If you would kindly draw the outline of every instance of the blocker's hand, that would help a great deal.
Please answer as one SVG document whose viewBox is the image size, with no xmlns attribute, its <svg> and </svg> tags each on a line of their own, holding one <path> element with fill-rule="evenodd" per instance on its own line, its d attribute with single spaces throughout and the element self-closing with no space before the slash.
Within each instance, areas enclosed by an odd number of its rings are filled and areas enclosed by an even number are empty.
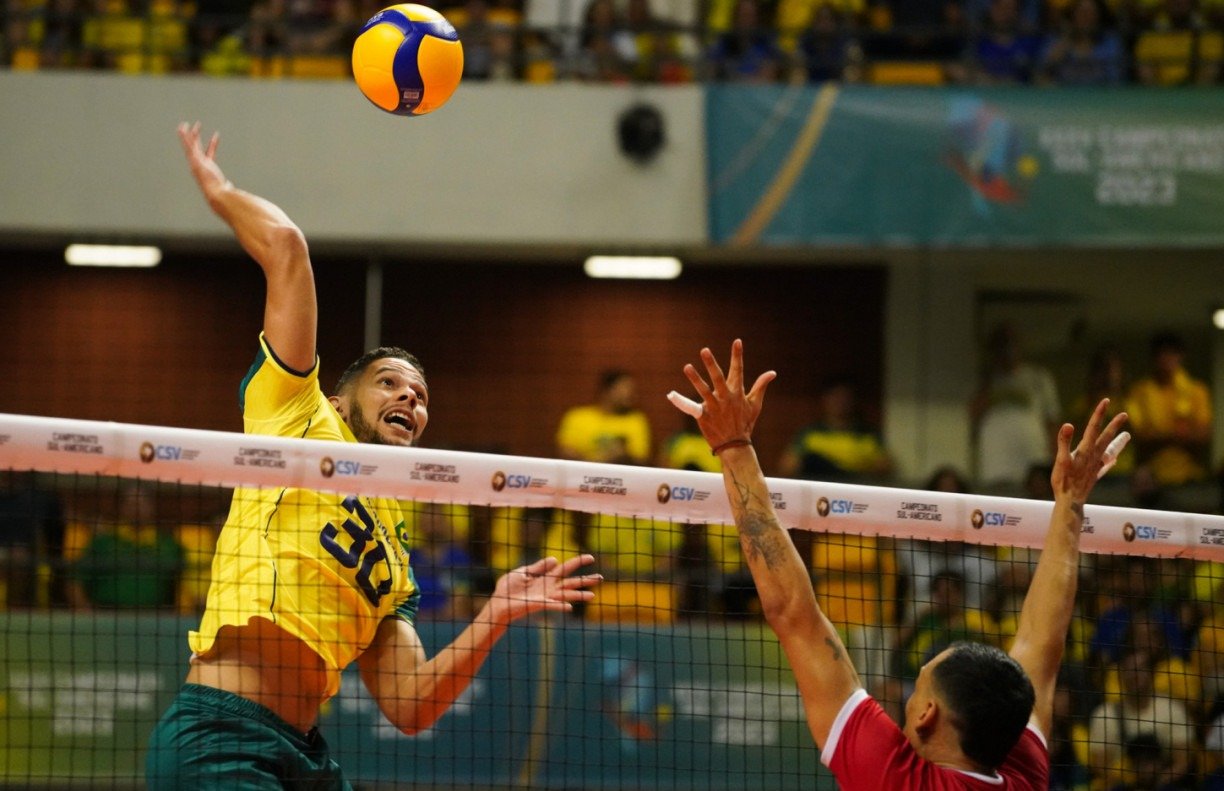
<svg viewBox="0 0 1224 791">
<path fill-rule="evenodd" d="M 743 343 L 738 339 L 732 343 L 730 363 L 726 376 L 709 348 L 703 348 L 700 354 L 709 378 L 708 384 L 692 364 L 687 364 L 683 370 L 701 398 L 700 404 L 672 390 L 667 396 L 673 405 L 696 419 L 703 436 L 714 450 L 731 443 L 749 444 L 756 421 L 761 411 L 767 386 L 776 378 L 776 372 L 768 371 L 758 376 L 749 392 L 744 392 L 743 361 Z"/>
<path fill-rule="evenodd" d="M 1097 481 L 1111 469 L 1130 438 L 1129 432 L 1119 432 L 1127 417 L 1125 412 L 1118 414 L 1102 428 L 1109 399 L 1102 399 L 1095 409 L 1076 449 L 1072 452 L 1070 445 L 1075 430 L 1071 424 L 1065 424 L 1060 428 L 1057 438 L 1057 453 L 1051 477 L 1051 483 L 1056 496 L 1068 495 L 1076 502 L 1083 503 Z"/>
<path fill-rule="evenodd" d="M 574 602 L 591 601 L 595 593 L 589 589 L 603 580 L 600 574 L 575 575 L 578 570 L 594 562 L 594 555 L 584 554 L 562 562 L 555 558 L 548 557 L 515 569 L 499 578 L 489 603 L 497 621 L 508 623 L 536 612 L 545 611 L 570 612 Z"/>
</svg>

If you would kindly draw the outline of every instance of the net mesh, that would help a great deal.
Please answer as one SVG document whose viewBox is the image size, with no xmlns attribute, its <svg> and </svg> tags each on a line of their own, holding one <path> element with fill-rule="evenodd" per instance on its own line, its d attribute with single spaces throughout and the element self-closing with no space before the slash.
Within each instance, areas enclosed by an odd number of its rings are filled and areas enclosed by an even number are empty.
<svg viewBox="0 0 1224 791">
<path fill-rule="evenodd" d="M 181 688 L 204 609 L 266 609 L 344 667 L 337 693 L 324 706 L 319 728 L 346 777 L 359 788 L 834 788 L 804 723 L 802 705 L 778 643 L 763 621 L 716 473 L 429 450 L 382 448 L 130 425 L 0 416 L 4 662 L 0 666 L 0 785 L 142 788 L 149 733 Z M 1049 741 L 1057 787 L 1107 788 L 1159 773 L 1204 784 L 1221 756 L 1219 658 L 1224 649 L 1224 620 L 1218 619 L 1224 517 L 1089 505 L 1086 511 L 1081 585 Z M 865 685 L 898 721 L 921 663 L 955 640 L 972 638 L 1007 648 L 1051 507 L 1043 501 L 771 479 L 775 507 L 811 568 L 818 601 L 845 638 Z M 483 605 L 501 574 L 538 557 L 592 551 L 606 580 L 593 601 L 570 614 L 533 616 L 514 624 L 448 713 L 431 728 L 406 736 L 384 717 L 341 645 L 368 641 L 350 614 L 396 593 L 382 584 L 393 577 L 394 543 L 408 548 L 419 593 L 414 625 L 430 657 L 452 642 Z M 250 517 L 269 502 L 296 510 L 292 522 L 308 526 L 315 556 L 345 572 L 327 577 L 243 554 L 278 538 Z M 234 575 L 234 563 L 253 574 L 276 573 L 274 604 L 251 592 L 209 603 L 210 583 Z M 383 515 L 394 503 L 403 524 L 383 525 Z M 222 778 L 227 764 L 219 753 L 207 757 Z"/>
</svg>

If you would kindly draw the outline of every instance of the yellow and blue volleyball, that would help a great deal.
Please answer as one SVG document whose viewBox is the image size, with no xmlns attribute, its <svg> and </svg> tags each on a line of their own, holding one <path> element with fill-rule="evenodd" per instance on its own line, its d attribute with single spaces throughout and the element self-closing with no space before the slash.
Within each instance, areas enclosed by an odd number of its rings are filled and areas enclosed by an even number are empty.
<svg viewBox="0 0 1224 791">
<path fill-rule="evenodd" d="M 388 7 L 371 17 L 361 30 L 353 46 L 352 61 L 354 78 L 362 93 L 374 104 L 389 113 L 412 116 L 423 115 L 439 108 L 450 98 L 460 82 L 463 68 L 463 51 L 456 30 L 440 13 L 423 5 L 407 3 Z"/>
</svg>

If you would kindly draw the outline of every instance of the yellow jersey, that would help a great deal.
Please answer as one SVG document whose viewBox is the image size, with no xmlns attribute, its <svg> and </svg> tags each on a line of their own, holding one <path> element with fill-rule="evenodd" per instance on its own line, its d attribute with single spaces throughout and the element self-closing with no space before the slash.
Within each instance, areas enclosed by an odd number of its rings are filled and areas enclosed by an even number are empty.
<svg viewBox="0 0 1224 791">
<path fill-rule="evenodd" d="M 649 458 L 651 450 L 651 430 L 646 414 L 636 410 L 621 414 L 608 413 L 598 406 L 590 405 L 571 408 L 564 414 L 556 436 L 557 447 L 572 449 L 583 459 L 593 461 L 607 461 L 612 457 L 624 455 L 643 463 Z"/>
<path fill-rule="evenodd" d="M 222 626 L 241 626 L 262 617 L 302 640 L 324 660 L 328 675 L 327 697 L 339 691 L 341 671 L 369 646 L 382 619 L 396 616 L 413 623 L 419 596 L 403 540 L 401 510 L 396 500 L 286 488 L 235 488 L 229 515 L 218 539 L 205 611 L 198 630 L 189 633 L 189 645 L 195 654 L 207 654 Z M 356 442 L 354 436 L 318 386 L 318 363 L 307 373 L 296 372 L 281 364 L 261 333 L 259 354 L 239 389 L 246 434 Z"/>
</svg>

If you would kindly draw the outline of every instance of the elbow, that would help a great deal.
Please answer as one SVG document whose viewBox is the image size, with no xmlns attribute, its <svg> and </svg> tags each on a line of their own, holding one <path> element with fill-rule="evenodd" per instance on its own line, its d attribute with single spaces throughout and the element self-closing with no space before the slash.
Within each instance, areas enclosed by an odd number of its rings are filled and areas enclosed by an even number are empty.
<svg viewBox="0 0 1224 791">
<path fill-rule="evenodd" d="M 387 720 L 401 733 L 407 736 L 416 736 L 430 729 L 437 720 L 437 716 L 431 716 L 431 712 L 425 708 L 412 703 L 397 706 L 393 709 L 384 709 L 383 713 Z"/>
<path fill-rule="evenodd" d="M 787 593 L 780 596 L 761 596 L 762 614 L 774 631 L 780 634 L 787 634 L 802 624 L 813 620 L 817 612 L 814 597 L 805 597 L 796 593 Z"/>
<path fill-rule="evenodd" d="M 295 225 L 291 223 L 277 225 L 269 232 L 267 242 L 269 249 L 277 251 L 277 253 L 287 265 L 304 263 L 309 264 L 309 251 L 306 239 L 302 231 Z"/>
</svg>

